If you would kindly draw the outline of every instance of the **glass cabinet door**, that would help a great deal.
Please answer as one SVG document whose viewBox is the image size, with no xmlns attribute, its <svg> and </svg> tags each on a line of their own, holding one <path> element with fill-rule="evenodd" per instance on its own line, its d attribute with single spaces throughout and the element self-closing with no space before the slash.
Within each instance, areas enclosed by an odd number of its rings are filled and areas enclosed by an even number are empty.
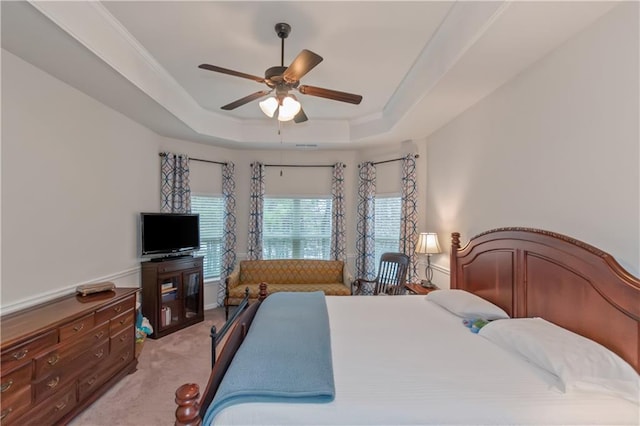
<svg viewBox="0 0 640 426">
<path fill-rule="evenodd" d="M 185 319 L 189 319 L 199 315 L 201 309 L 200 305 L 201 295 L 200 296 L 201 288 L 201 273 L 197 270 L 192 271 L 183 272 L 183 287 L 184 309 Z"/>
<path fill-rule="evenodd" d="M 161 329 L 172 326 L 182 320 L 182 307 L 180 290 L 181 284 L 181 279 L 180 274 L 159 276 L 159 287 L 161 298 L 161 304 L 159 314 L 160 317 L 158 323 Z"/>
</svg>

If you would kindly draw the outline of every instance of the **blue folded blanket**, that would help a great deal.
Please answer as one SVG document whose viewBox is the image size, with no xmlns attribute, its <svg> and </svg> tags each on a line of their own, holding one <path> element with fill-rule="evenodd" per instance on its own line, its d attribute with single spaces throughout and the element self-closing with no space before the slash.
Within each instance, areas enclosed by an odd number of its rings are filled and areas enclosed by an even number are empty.
<svg viewBox="0 0 640 426">
<path fill-rule="evenodd" d="M 333 401 L 335 393 L 332 364 L 329 323 L 324 292 L 279 292 L 271 295 L 263 301 L 244 341 L 238 350 L 204 418 L 204 425 L 211 424 L 217 413 L 225 407 L 239 403 L 260 402 L 321 403 Z"/>
</svg>

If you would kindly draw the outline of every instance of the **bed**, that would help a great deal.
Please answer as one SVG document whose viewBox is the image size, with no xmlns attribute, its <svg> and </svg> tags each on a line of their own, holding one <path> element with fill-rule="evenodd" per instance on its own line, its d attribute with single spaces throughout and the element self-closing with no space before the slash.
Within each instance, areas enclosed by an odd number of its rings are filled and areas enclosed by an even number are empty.
<svg viewBox="0 0 640 426">
<path fill-rule="evenodd" d="M 363 425 L 446 424 L 639 424 L 640 408 L 636 390 L 625 395 L 607 392 L 564 389 L 566 371 L 551 371 L 518 352 L 529 344 L 524 329 L 516 328 L 515 334 L 501 334 L 499 327 L 543 325 L 553 327 L 553 333 L 575 333 L 577 341 L 603 347 L 632 374 L 637 386 L 640 367 L 640 281 L 627 272 L 608 254 L 583 242 L 552 232 L 522 228 L 502 228 L 480 234 L 461 247 L 459 233 L 451 234 L 451 291 L 431 292 L 429 296 L 326 297 L 326 303 L 335 393 L 328 401 L 295 403 L 258 401 L 227 406 L 210 416 L 220 386 L 233 369 L 235 356 L 245 337 L 258 330 L 261 304 L 266 308 L 273 296 L 244 308 L 237 319 L 202 395 L 197 384 L 185 384 L 176 391 L 176 425 L 217 424 L 238 425 L 263 424 L 359 424 Z M 513 319 L 496 319 L 475 334 L 463 324 L 460 316 L 429 298 L 433 294 L 448 295 L 460 290 L 483 299 Z M 497 344 L 504 335 L 507 346 Z M 579 366 L 582 361 L 579 357 L 573 361 Z"/>
</svg>

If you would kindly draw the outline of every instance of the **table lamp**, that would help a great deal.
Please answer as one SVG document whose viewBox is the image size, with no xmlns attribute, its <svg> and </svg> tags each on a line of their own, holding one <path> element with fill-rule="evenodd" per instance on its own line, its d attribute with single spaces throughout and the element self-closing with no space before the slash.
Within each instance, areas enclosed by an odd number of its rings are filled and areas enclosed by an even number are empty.
<svg viewBox="0 0 640 426">
<path fill-rule="evenodd" d="M 427 266 L 425 270 L 425 274 L 426 280 L 421 281 L 421 286 L 428 288 L 432 288 L 436 285 L 431 281 L 433 274 L 430 262 L 430 256 L 433 254 L 441 253 L 442 251 L 439 244 L 437 235 L 437 233 L 420 233 L 416 248 L 416 253 L 421 254 L 427 254 Z"/>
</svg>

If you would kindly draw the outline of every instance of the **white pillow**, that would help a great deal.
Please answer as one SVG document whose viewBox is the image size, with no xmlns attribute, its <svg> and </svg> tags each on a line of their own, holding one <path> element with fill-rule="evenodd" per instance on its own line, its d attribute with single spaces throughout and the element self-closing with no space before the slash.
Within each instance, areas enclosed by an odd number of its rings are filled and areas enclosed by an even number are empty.
<svg viewBox="0 0 640 426">
<path fill-rule="evenodd" d="M 563 392 L 580 391 L 596 392 L 610 394 L 627 399 L 640 405 L 640 377 L 633 368 L 616 354 L 598 343 L 556 325 L 541 318 L 520 318 L 492 322 L 482 327 L 478 334 L 511 352 L 519 354 L 532 363 L 558 377 L 561 383 Z"/>
<path fill-rule="evenodd" d="M 466 291 L 458 289 L 453 289 L 449 290 L 435 290 L 427 294 L 427 299 L 435 303 L 448 310 L 454 314 L 463 318 L 483 319 L 487 320 L 504 319 L 509 319 L 508 315 L 504 310 L 490 302 L 476 295 Z"/>
</svg>

